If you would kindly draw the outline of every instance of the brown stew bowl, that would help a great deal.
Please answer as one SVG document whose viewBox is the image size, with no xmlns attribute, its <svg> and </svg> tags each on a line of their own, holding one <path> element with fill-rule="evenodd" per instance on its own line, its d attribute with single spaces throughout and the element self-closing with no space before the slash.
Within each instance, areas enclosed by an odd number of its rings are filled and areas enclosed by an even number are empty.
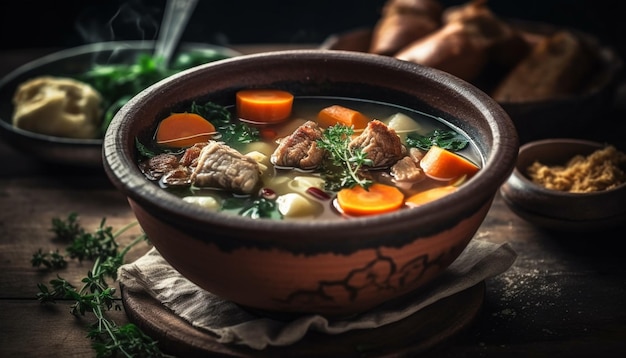
<svg viewBox="0 0 626 358">
<path fill-rule="evenodd" d="M 500 192 L 504 201 L 513 212 L 530 223 L 547 230 L 557 232 L 580 233 L 586 235 L 590 232 L 596 232 L 609 230 L 626 225 L 626 183 L 608 190 L 586 193 L 573 193 L 549 189 L 533 182 L 529 177 L 526 170 L 535 160 L 547 165 L 563 165 L 571 158 L 576 155 L 586 156 L 602 148 L 607 144 L 589 140 L 570 138 L 552 138 L 526 143 L 520 147 L 517 163 L 511 177 L 502 185 Z"/>
<path fill-rule="evenodd" d="M 362 312 L 422 287 L 442 273 L 463 251 L 483 221 L 500 186 L 511 173 L 517 156 L 518 142 L 516 131 L 506 112 L 489 97 L 471 85 L 443 72 L 387 57 L 346 51 L 333 51 L 312 49 L 262 53 L 223 60 L 184 71 L 150 87 L 130 100 L 116 115 L 105 136 L 103 150 L 104 168 L 112 183 L 127 197 L 139 223 L 160 254 L 184 276 L 202 288 L 237 304 L 259 311 L 279 313 L 314 313 L 332 316 L 341 316 Z M 482 169 L 455 192 L 446 197 L 418 208 L 379 215 L 345 220 L 288 220 L 252 219 L 211 211 L 186 202 L 147 180 L 138 168 L 135 138 L 149 136 L 159 119 L 172 111 L 185 109 L 193 100 L 233 105 L 236 91 L 254 87 L 269 87 L 291 91 L 296 95 L 321 95 L 359 98 L 391 103 L 422 111 L 443 118 L 475 141 L 482 160 Z"/>
</svg>

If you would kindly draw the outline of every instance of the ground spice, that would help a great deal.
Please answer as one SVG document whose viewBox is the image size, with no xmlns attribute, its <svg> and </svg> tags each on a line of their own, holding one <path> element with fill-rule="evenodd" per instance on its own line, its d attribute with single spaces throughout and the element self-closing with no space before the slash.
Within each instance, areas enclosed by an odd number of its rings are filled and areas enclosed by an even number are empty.
<svg viewBox="0 0 626 358">
<path fill-rule="evenodd" d="M 611 189 L 620 185 L 626 182 L 626 154 L 618 150 L 613 146 L 608 146 L 599 149 L 587 156 L 579 155 L 573 157 L 563 166 L 549 166 L 536 161 L 527 168 L 527 173 L 532 181 L 549 189 L 577 193 L 581 193 L 599 191 Z"/>
</svg>

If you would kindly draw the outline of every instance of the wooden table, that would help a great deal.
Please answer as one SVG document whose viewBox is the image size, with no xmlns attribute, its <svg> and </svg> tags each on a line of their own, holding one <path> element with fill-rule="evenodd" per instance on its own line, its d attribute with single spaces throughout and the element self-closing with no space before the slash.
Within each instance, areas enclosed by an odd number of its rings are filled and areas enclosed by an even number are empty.
<svg viewBox="0 0 626 358">
<path fill-rule="evenodd" d="M 612 234 L 599 232 L 577 236 L 550 234 L 530 225 L 512 213 L 498 195 L 476 237 L 498 243 L 509 242 L 518 254 L 517 260 L 507 272 L 486 281 L 486 295 L 481 313 L 467 330 L 429 351 L 426 355 L 436 357 L 626 357 L 626 276 L 625 255 L 618 248 L 626 237 L 626 227 Z M 64 218 L 71 212 L 78 212 L 80 223 L 88 230 L 96 229 L 103 217 L 115 230 L 135 220 L 124 197 L 114 189 L 102 171 L 61 169 L 43 164 L 18 152 L 0 141 L 0 243 L 0 357 L 87 357 L 95 355 L 86 336 L 87 326 L 93 322 L 93 316 L 78 320 L 69 314 L 71 301 L 60 301 L 55 305 L 42 305 L 35 297 L 38 283 L 48 283 L 58 272 L 41 271 L 31 266 L 30 259 L 37 250 L 65 249 L 64 244 L 52 241 L 51 220 L 55 217 Z M 0 76 L 22 63 L 50 51 L 45 49 L 34 49 L 0 53 Z M 74 283 L 84 276 L 91 266 L 90 262 L 71 263 L 60 275 Z M 235 47 L 245 53 L 286 48 L 311 47 L 302 45 L 286 46 L 257 45 Z M 148 245 L 142 245 L 129 252 L 128 261 L 135 260 L 148 250 Z M 111 316 L 119 325 L 128 322 L 125 312 L 112 312 Z M 123 246 L 141 232 L 134 228 L 119 240 Z"/>
</svg>

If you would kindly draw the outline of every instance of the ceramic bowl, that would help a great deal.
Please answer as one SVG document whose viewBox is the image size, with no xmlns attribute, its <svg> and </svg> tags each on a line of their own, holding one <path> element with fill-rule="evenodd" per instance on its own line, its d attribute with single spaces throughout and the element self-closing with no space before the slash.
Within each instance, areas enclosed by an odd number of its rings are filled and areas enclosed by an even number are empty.
<svg viewBox="0 0 626 358">
<path fill-rule="evenodd" d="M 515 129 L 508 116 L 497 103 L 471 85 L 440 71 L 386 57 L 346 51 L 331 51 L 314 49 L 273 52 L 242 56 L 198 67 L 173 76 L 150 87 L 129 101 L 116 115 L 105 136 L 103 150 L 105 171 L 113 184 L 127 197 L 139 223 L 162 256 L 183 275 L 202 288 L 244 307 L 266 312 L 295 313 L 315 313 L 333 316 L 362 312 L 422 287 L 440 274 L 465 248 L 483 221 L 500 186 L 511 173 L 517 156 L 518 142 Z M 149 182 L 138 168 L 135 138 L 149 136 L 159 118 L 196 100 L 233 105 L 237 90 L 252 87 L 267 87 L 287 90 L 297 95 L 321 95 L 358 98 L 391 103 L 433 114 L 465 132 L 475 141 L 483 161 L 481 170 L 457 191 L 444 198 L 414 209 L 346 220 L 287 220 L 253 219 L 211 211 L 189 203 Z"/>
<path fill-rule="evenodd" d="M 626 224 L 626 184 L 607 190 L 585 193 L 573 193 L 549 189 L 532 182 L 527 173 L 527 168 L 536 161 L 546 165 L 563 165 L 571 158 L 576 155 L 586 156 L 599 149 L 603 148 L 606 144 L 582 139 L 562 138 L 554 138 L 535 141 L 521 145 L 515 169 L 509 179 L 502 185 L 500 192 L 504 201 L 512 211 L 529 222 L 547 230 L 565 232 L 584 232 L 608 230 Z"/>
<path fill-rule="evenodd" d="M 19 67 L 0 79 L 0 136 L 18 150 L 46 163 L 89 168 L 102 168 L 102 138 L 94 139 L 80 139 L 60 137 L 36 133 L 13 126 L 12 119 L 14 109 L 12 99 L 18 86 L 25 81 L 40 76 L 61 76 L 75 78 L 85 73 L 95 64 L 126 64 L 135 63 L 139 55 L 153 53 L 155 41 L 114 41 L 89 44 L 57 51 L 27 63 Z M 240 55 L 240 53 L 224 47 L 200 43 L 186 43 L 181 45 L 179 51 L 200 51 L 209 56 L 214 53 L 223 54 L 225 58 Z"/>
</svg>

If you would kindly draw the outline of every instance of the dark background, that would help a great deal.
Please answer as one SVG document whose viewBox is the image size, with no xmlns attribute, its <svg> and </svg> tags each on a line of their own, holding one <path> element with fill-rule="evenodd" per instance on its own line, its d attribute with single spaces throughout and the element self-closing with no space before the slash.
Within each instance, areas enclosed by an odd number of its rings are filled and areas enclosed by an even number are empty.
<svg viewBox="0 0 626 358">
<path fill-rule="evenodd" d="M 291 0 L 225 0 L 200 0 L 183 36 L 183 41 L 206 42 L 223 45 L 250 43 L 320 43 L 331 34 L 339 33 L 360 27 L 370 27 L 378 20 L 384 0 L 313 0 L 309 1 Z M 87 0 L 45 1 L 19 0 L 15 1 L 3 1 L 0 7 L 0 50 L 34 47 L 67 47 L 105 40 L 131 40 L 152 39 L 156 37 L 166 0 Z M 602 42 L 615 48 L 622 54 L 626 53 L 626 14 L 623 0 L 489 0 L 488 5 L 500 17 L 536 21 L 574 28 L 597 36 Z M 440 0 L 445 7 L 467 3 L 463 1 Z"/>
</svg>

